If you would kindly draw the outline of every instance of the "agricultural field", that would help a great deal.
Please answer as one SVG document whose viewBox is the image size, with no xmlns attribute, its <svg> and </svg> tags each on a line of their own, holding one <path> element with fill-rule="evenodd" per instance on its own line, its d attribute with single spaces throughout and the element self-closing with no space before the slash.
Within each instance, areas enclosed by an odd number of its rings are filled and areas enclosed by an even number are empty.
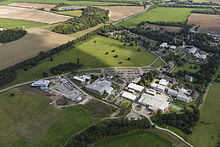
<svg viewBox="0 0 220 147">
<path fill-rule="evenodd" d="M 60 15 L 54 13 L 43 11 L 33 9 L 17 7 L 7 6 L 0 6 L 0 18 L 16 19 L 23 20 L 34 21 L 38 22 L 51 24 L 64 21 L 69 19 L 70 18 L 72 17 Z"/>
<path fill-rule="evenodd" d="M 19 20 L 14 19 L 0 18 L 0 28 L 10 28 L 21 27 L 26 28 L 37 27 L 46 25 L 46 24 L 38 22 L 31 21 Z"/>
<path fill-rule="evenodd" d="M 56 5 L 51 4 L 47 4 L 33 3 L 18 2 L 15 2 L 8 5 L 10 6 L 25 7 L 29 8 L 38 7 L 44 7 L 44 10 L 49 11 L 50 11 L 50 9 L 55 7 Z"/>
<path fill-rule="evenodd" d="M 9 43 L 4 44 L 0 46 L 0 69 L 2 69 L 8 67 L 25 60 L 36 55 L 41 51 L 47 51 L 58 46 L 68 42 L 68 41 L 72 40 L 72 37 L 65 35 L 59 34 L 42 29 L 38 28 L 29 28 L 31 29 L 27 29 L 27 35 L 20 39 Z"/>
<path fill-rule="evenodd" d="M 131 15 L 133 15 L 144 10 L 144 7 L 138 6 L 99 6 L 99 8 L 107 10 L 109 10 L 110 14 L 109 12 L 109 17 L 110 21 L 116 21 L 127 17 Z"/>
<path fill-rule="evenodd" d="M 1 123 L 0 130 L 0 145 L 3 146 L 9 145 L 10 146 L 27 146 L 31 145 L 38 146 L 61 146 L 64 144 L 68 137 L 91 124 L 96 122 L 99 119 L 88 114 L 87 110 L 81 106 L 71 107 L 61 110 L 55 109 L 54 106 L 48 104 L 52 101 L 44 95 L 29 91 L 22 91 L 18 89 L 14 89 L 0 94 L 0 101 L 2 105 L 0 107 L 1 114 L 0 119 Z"/>
<path fill-rule="evenodd" d="M 189 18 L 187 23 L 190 24 L 195 24 L 200 26 L 198 32 L 201 33 L 206 33 L 210 32 L 215 33 L 220 33 L 220 19 L 219 15 L 215 15 L 203 14 L 191 14 Z"/>
<path fill-rule="evenodd" d="M 61 64 L 69 62 L 76 62 L 77 58 L 79 58 L 81 64 L 83 64 L 83 68 L 87 68 L 108 67 L 119 67 L 117 66 L 123 67 L 130 66 L 128 67 L 137 66 L 146 66 L 153 62 L 157 57 L 154 55 L 146 51 L 142 50 L 139 52 L 137 51 L 138 47 L 134 46 L 132 47 L 128 46 L 124 46 L 123 44 L 118 41 L 107 38 L 101 36 L 97 36 L 90 39 L 92 40 L 87 41 L 76 47 L 60 53 L 57 55 L 53 57 L 53 62 L 52 62 L 48 59 L 43 62 L 37 66 L 36 66 L 32 68 L 27 71 L 21 70 L 18 72 L 17 77 L 15 81 L 6 86 L 12 85 L 26 81 L 30 81 L 30 80 L 42 78 L 42 73 L 44 72 L 48 72 L 49 74 L 49 69 L 52 67 L 56 66 L 59 64 Z M 114 58 L 114 57 L 117 53 L 118 57 L 119 58 Z M 131 59 L 129 62 L 127 59 L 129 56 Z M 109 52 L 109 54 L 105 55 L 106 52 Z M 110 51 L 115 50 L 115 53 Z M 119 62 L 124 62 L 120 65 Z"/>
<path fill-rule="evenodd" d="M 158 136 L 151 132 L 143 130 L 139 130 L 141 131 L 137 131 L 130 133 L 122 135 L 109 138 L 107 138 L 94 144 L 94 147 L 114 147 L 118 146 L 123 147 L 129 147 L 133 146 L 144 147 L 164 147 L 172 147 L 172 143 L 167 140 L 164 139 L 159 136 Z"/>
<path fill-rule="evenodd" d="M 204 10 L 211 11 L 211 9 L 207 9 L 193 8 L 170 8 L 162 7 L 158 7 L 154 9 L 152 9 L 137 16 L 128 20 L 122 22 L 116 25 L 124 26 L 129 27 L 135 26 L 143 21 L 158 22 L 179 22 L 184 23 L 187 19 L 191 13 L 192 10 Z"/>
<path fill-rule="evenodd" d="M 64 14 L 72 16 L 81 16 L 82 14 L 82 10 L 74 10 L 72 11 L 61 11 L 56 13 L 60 14 Z"/>
<path fill-rule="evenodd" d="M 220 119 L 219 115 L 220 109 L 220 101 L 219 97 L 220 83 L 214 83 L 215 86 L 214 87 L 210 87 L 206 100 L 200 111 L 200 119 L 196 126 L 193 130 L 192 135 L 189 136 L 188 140 L 192 145 L 202 147 L 215 146 L 220 140 Z"/>
</svg>

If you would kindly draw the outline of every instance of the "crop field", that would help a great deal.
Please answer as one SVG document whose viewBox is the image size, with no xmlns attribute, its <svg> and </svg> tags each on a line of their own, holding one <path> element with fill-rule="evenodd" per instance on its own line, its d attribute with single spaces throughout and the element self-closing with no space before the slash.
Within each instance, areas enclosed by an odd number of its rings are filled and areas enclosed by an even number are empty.
<svg viewBox="0 0 220 147">
<path fill-rule="evenodd" d="M 123 147 L 130 147 L 134 146 L 143 147 L 172 147 L 172 143 L 167 140 L 164 139 L 159 136 L 158 136 L 151 132 L 142 130 L 141 131 L 137 131 L 123 135 L 113 137 L 104 139 L 104 140 L 98 142 L 93 146 L 96 147 L 114 147 L 118 146 Z"/>
<path fill-rule="evenodd" d="M 28 28 L 41 26 L 45 25 L 47 25 L 39 22 L 30 21 L 20 20 L 12 19 L 0 18 L 0 28 L 10 28 L 19 27 Z"/>
<path fill-rule="evenodd" d="M 122 26 L 131 27 L 136 25 L 142 22 L 142 21 L 159 22 L 179 22 L 184 23 L 187 19 L 189 15 L 190 15 L 192 10 L 204 10 L 211 11 L 211 9 L 207 9 L 193 8 L 171 8 L 161 7 L 157 7 L 157 8 L 150 10 L 139 15 L 135 17 L 120 23 L 118 25 Z"/>
<path fill-rule="evenodd" d="M 144 7 L 138 6 L 99 6 L 99 8 L 107 10 L 109 10 L 110 14 L 109 12 L 110 16 L 108 17 L 110 17 L 110 21 L 116 21 L 127 17 L 131 15 L 133 15 L 144 10 Z"/>
<path fill-rule="evenodd" d="M 64 21 L 69 19 L 70 18 L 72 17 L 60 15 L 54 13 L 43 11 L 41 11 L 33 9 L 17 7 L 7 6 L 0 6 L 0 18 L 18 19 L 21 20 L 35 21 L 38 22 L 51 24 Z"/>
<path fill-rule="evenodd" d="M 200 111 L 200 119 L 196 126 L 193 130 L 192 135 L 190 135 L 188 139 L 191 144 L 195 146 L 204 147 L 209 147 L 207 146 L 214 147 L 220 140 L 220 119 L 219 115 L 220 109 L 220 99 L 219 97 L 220 83 L 214 83 L 215 85 L 214 87 L 210 87 L 206 100 Z"/>
<path fill-rule="evenodd" d="M 51 11 L 49 10 L 57 5 L 48 4 L 44 4 L 32 3 L 19 2 L 15 2 L 10 4 L 9 5 L 9 6 L 13 6 L 24 7 L 30 8 L 35 7 L 45 7 L 43 8 L 47 11 Z"/>
<path fill-rule="evenodd" d="M 15 89 L 0 94 L 0 100 L 1 104 L 0 109 L 1 113 L 0 118 L 1 123 L 0 128 L 0 146 L 28 146 L 32 145 L 37 146 L 62 146 L 65 142 L 68 137 L 91 124 L 96 122 L 98 119 L 88 114 L 87 110 L 81 106 L 71 107 L 67 108 L 63 110 L 57 110 L 53 106 L 48 104 L 52 101 L 47 97 L 43 95 L 28 91 L 22 91 Z M 10 96 L 12 92 L 15 96 Z"/>
<path fill-rule="evenodd" d="M 211 32 L 216 33 L 220 33 L 220 19 L 219 15 L 215 15 L 201 14 L 191 14 L 189 18 L 187 23 L 190 24 L 195 24 L 200 26 L 198 32 L 201 33 L 206 33 Z"/>
<path fill-rule="evenodd" d="M 25 60 L 36 55 L 41 51 L 47 51 L 58 46 L 63 44 L 73 39 L 72 38 L 72 37 L 65 35 L 59 34 L 42 29 L 38 28 L 29 28 L 31 29 L 27 29 L 27 35 L 20 39 L 9 43 L 4 44 L 0 46 L 0 69 L 2 69 L 8 67 Z"/>
<path fill-rule="evenodd" d="M 82 14 L 82 10 L 75 10 L 71 11 L 64 11 L 58 12 L 56 13 L 63 14 L 74 16 L 81 16 Z"/>
</svg>

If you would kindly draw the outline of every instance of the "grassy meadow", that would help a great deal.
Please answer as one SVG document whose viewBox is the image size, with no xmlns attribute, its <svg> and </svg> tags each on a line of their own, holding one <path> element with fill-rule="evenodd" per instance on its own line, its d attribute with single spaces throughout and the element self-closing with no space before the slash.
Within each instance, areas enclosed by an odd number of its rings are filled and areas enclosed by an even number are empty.
<svg viewBox="0 0 220 147">
<path fill-rule="evenodd" d="M 192 133 L 189 137 L 188 140 L 192 145 L 202 147 L 214 147 L 220 140 L 220 119 L 219 115 L 220 109 L 220 98 L 219 93 L 220 87 L 220 83 L 214 83 L 215 85 L 214 87 L 210 87 L 206 100 L 200 111 L 200 119 L 195 128 L 193 128 L 193 132 Z"/>
<path fill-rule="evenodd" d="M 184 23 L 187 19 L 191 13 L 192 10 L 204 10 L 211 11 L 211 9 L 192 8 L 174 8 L 162 7 L 159 7 L 152 9 L 137 16 L 128 20 L 122 22 L 116 25 L 124 26 L 129 27 L 135 26 L 143 21 L 158 22 L 179 22 Z"/>
<path fill-rule="evenodd" d="M 64 11 L 58 12 L 56 13 L 63 14 L 64 14 L 72 16 L 81 16 L 82 14 L 82 10 L 76 10 L 72 11 Z"/>
<path fill-rule="evenodd" d="M 157 68 L 164 66 L 165 64 L 162 60 L 159 59 L 150 67 Z"/>
<path fill-rule="evenodd" d="M 47 25 L 39 22 L 28 21 L 24 20 L 8 19 L 4 18 L 0 18 L 0 28 L 8 28 L 21 27 L 28 28 L 41 26 L 45 25 Z"/>
<path fill-rule="evenodd" d="M 109 138 L 103 139 L 105 140 L 100 141 L 93 145 L 93 147 L 130 147 L 138 146 L 139 147 L 172 147 L 172 143 L 151 132 L 143 130 L 139 130 L 141 131 L 137 131 L 130 133 L 122 135 Z"/>
</svg>

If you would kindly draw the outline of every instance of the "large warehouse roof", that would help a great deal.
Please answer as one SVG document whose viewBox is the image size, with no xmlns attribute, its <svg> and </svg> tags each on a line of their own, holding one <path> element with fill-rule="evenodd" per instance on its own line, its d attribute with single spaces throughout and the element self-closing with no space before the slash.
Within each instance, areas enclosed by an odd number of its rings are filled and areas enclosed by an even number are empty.
<svg viewBox="0 0 220 147">
<path fill-rule="evenodd" d="M 128 92 L 123 92 L 121 96 L 132 101 L 134 101 L 136 98 L 136 96 Z"/>
<path fill-rule="evenodd" d="M 136 91 L 141 92 L 143 91 L 144 87 L 133 83 L 130 83 L 128 86 L 128 88 L 132 89 Z"/>
<path fill-rule="evenodd" d="M 49 87 L 47 86 L 51 83 L 50 82 L 49 80 L 39 80 L 34 82 L 30 85 L 32 86 L 35 87 Z"/>
</svg>

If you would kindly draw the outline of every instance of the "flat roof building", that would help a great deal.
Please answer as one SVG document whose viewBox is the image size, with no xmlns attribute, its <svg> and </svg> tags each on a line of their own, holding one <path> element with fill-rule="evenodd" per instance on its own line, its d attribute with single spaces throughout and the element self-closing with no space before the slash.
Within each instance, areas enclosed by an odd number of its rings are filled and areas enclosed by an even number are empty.
<svg viewBox="0 0 220 147">
<path fill-rule="evenodd" d="M 50 81 L 48 80 L 39 80 L 34 82 L 30 85 L 33 87 L 39 87 L 42 91 L 44 89 L 48 89 L 48 87 L 50 83 Z"/>
<path fill-rule="evenodd" d="M 164 42 L 159 46 L 162 48 L 168 48 L 168 46 L 169 48 L 168 43 Z"/>
<path fill-rule="evenodd" d="M 150 87 L 158 91 L 163 92 L 165 91 L 166 87 L 162 85 L 155 83 L 153 83 L 149 86 L 152 86 Z"/>
<path fill-rule="evenodd" d="M 177 97 L 177 99 L 188 103 L 192 101 L 191 97 L 187 96 L 184 94 L 178 94 Z"/>
<path fill-rule="evenodd" d="M 113 91 L 112 84 L 111 82 L 106 80 L 101 80 L 99 79 L 95 81 L 91 84 L 85 86 L 86 89 L 93 92 L 98 94 L 101 95 L 105 92 L 109 94 Z"/>
<path fill-rule="evenodd" d="M 194 54 L 195 54 L 198 49 L 195 47 L 191 47 L 193 48 L 189 49 L 189 53 Z"/>
<path fill-rule="evenodd" d="M 127 87 L 130 89 L 132 89 L 136 91 L 141 92 L 144 90 L 144 87 L 133 83 L 130 83 Z"/>
<path fill-rule="evenodd" d="M 86 75 L 79 75 L 81 76 L 76 76 L 72 77 L 73 79 L 77 81 L 82 83 L 86 83 L 91 80 L 91 77 Z"/>
<path fill-rule="evenodd" d="M 159 82 L 160 85 L 166 86 L 170 83 L 164 79 L 161 79 Z"/>
<path fill-rule="evenodd" d="M 128 92 L 125 92 L 125 91 L 121 94 L 121 98 L 122 97 L 129 100 L 134 101 L 135 101 L 137 97 L 135 95 Z"/>
</svg>

